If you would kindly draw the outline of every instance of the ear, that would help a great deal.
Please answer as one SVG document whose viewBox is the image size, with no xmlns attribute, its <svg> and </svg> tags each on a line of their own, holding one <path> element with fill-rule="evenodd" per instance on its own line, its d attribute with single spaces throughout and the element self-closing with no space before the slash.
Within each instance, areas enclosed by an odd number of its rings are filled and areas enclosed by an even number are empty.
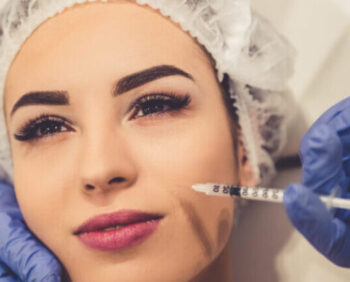
<svg viewBox="0 0 350 282">
<path fill-rule="evenodd" d="M 238 169 L 239 185 L 246 186 L 251 186 L 253 187 L 257 185 L 257 181 L 256 181 L 252 167 L 247 157 L 246 151 L 241 141 L 239 141 L 238 144 L 237 148 L 238 162 Z"/>
</svg>

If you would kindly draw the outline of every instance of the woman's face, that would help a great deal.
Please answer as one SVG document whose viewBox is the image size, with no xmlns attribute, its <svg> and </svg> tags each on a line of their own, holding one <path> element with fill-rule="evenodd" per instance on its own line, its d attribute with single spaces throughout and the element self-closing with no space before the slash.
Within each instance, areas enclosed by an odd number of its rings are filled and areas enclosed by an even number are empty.
<svg viewBox="0 0 350 282">
<path fill-rule="evenodd" d="M 128 2 L 119 1 L 111 3 L 93 3 L 76 6 L 42 24 L 25 43 L 12 65 L 6 81 L 5 107 L 14 165 L 14 182 L 18 200 L 28 226 L 58 257 L 74 281 L 184 281 L 192 278 L 212 262 L 220 253 L 228 241 L 233 219 L 233 200 L 229 198 L 209 197 L 190 188 L 191 184 L 211 182 L 235 183 L 239 181 L 235 164 L 235 155 L 230 126 L 218 85 L 208 60 L 196 42 L 176 25 L 153 10 Z M 99 215 L 111 214 L 123 210 L 133 210 L 161 215 L 161 219 L 142 224 L 126 232 L 113 230 L 76 234 L 76 229 L 89 219 Z"/>
</svg>

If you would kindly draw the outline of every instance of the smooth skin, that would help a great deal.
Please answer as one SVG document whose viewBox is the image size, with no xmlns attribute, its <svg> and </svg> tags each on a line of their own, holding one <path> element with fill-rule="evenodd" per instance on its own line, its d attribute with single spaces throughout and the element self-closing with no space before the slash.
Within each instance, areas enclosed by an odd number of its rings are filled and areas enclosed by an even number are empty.
<svg viewBox="0 0 350 282">
<path fill-rule="evenodd" d="M 234 202 L 231 198 L 210 197 L 189 188 L 192 184 L 209 182 L 255 184 L 249 164 L 245 159 L 242 147 L 235 151 L 231 133 L 231 126 L 214 72 L 208 58 L 195 40 L 178 26 L 152 9 L 127 1 L 76 5 L 42 24 L 24 44 L 12 65 L 7 77 L 5 91 L 5 109 L 14 167 L 14 186 L 21 211 L 29 228 L 59 259 L 73 281 L 215 281 L 232 281 L 231 264 L 230 233 L 233 224 Z M 120 251 L 110 252 L 99 251 L 85 247 L 72 232 L 87 219 L 97 215 L 122 210 L 129 209 L 163 214 L 164 218 L 155 233 L 141 244 Z M 191 100 L 186 107 L 177 111 L 146 115 L 140 109 L 137 118 L 132 118 L 132 111 L 126 110 L 137 98 L 155 92 L 189 95 Z M 172 65 L 191 75 L 193 80 L 180 75 L 173 75 L 154 80 L 116 97 L 112 95 L 115 84 L 125 76 L 160 65 Z M 43 113 L 64 118 L 68 121 L 59 131 L 28 141 L 19 141 L 13 137 L 30 119 L 34 119 Z M 63 91 L 69 96 L 69 105 L 43 105 L 33 104 L 20 107 L 11 115 L 14 104 L 25 94 L 34 91 Z M 110 180 L 116 178 L 123 180 L 107 184 Z"/>
</svg>

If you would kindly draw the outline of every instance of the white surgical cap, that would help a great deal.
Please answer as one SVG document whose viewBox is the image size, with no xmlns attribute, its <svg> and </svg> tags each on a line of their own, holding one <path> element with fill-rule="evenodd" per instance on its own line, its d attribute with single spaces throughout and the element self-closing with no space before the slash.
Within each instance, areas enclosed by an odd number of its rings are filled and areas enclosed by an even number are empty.
<svg viewBox="0 0 350 282">
<path fill-rule="evenodd" d="M 230 95 L 234 100 L 234 106 L 237 110 L 239 121 L 242 131 L 242 140 L 256 179 L 260 184 L 266 184 L 275 173 L 274 161 L 279 155 L 286 141 L 287 122 L 290 114 L 289 94 L 285 85 L 287 78 L 292 74 L 294 50 L 287 41 L 274 30 L 269 23 L 250 10 L 250 0 L 135 0 L 139 4 L 148 6 L 159 11 L 186 30 L 203 45 L 215 60 L 218 78 L 221 83 L 225 74 L 229 76 Z M 0 108 L 2 112 L 0 116 L 0 163 L 12 180 L 13 172 L 11 155 L 5 123 L 3 108 L 3 93 L 6 76 L 13 60 L 24 42 L 39 25 L 49 18 L 78 3 L 93 2 L 109 2 L 106 0 L 9 0 L 0 13 Z"/>
</svg>

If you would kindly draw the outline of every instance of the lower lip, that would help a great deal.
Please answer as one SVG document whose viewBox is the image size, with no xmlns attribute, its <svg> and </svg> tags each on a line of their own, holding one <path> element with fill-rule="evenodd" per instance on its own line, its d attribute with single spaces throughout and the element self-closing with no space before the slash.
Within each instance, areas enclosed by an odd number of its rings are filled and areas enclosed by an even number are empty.
<svg viewBox="0 0 350 282">
<path fill-rule="evenodd" d="M 161 219 L 153 220 L 131 224 L 121 228 L 112 230 L 87 232 L 79 234 L 78 237 L 85 245 L 94 249 L 105 251 L 116 251 L 136 245 L 142 242 L 155 232 L 159 224 Z"/>
</svg>

